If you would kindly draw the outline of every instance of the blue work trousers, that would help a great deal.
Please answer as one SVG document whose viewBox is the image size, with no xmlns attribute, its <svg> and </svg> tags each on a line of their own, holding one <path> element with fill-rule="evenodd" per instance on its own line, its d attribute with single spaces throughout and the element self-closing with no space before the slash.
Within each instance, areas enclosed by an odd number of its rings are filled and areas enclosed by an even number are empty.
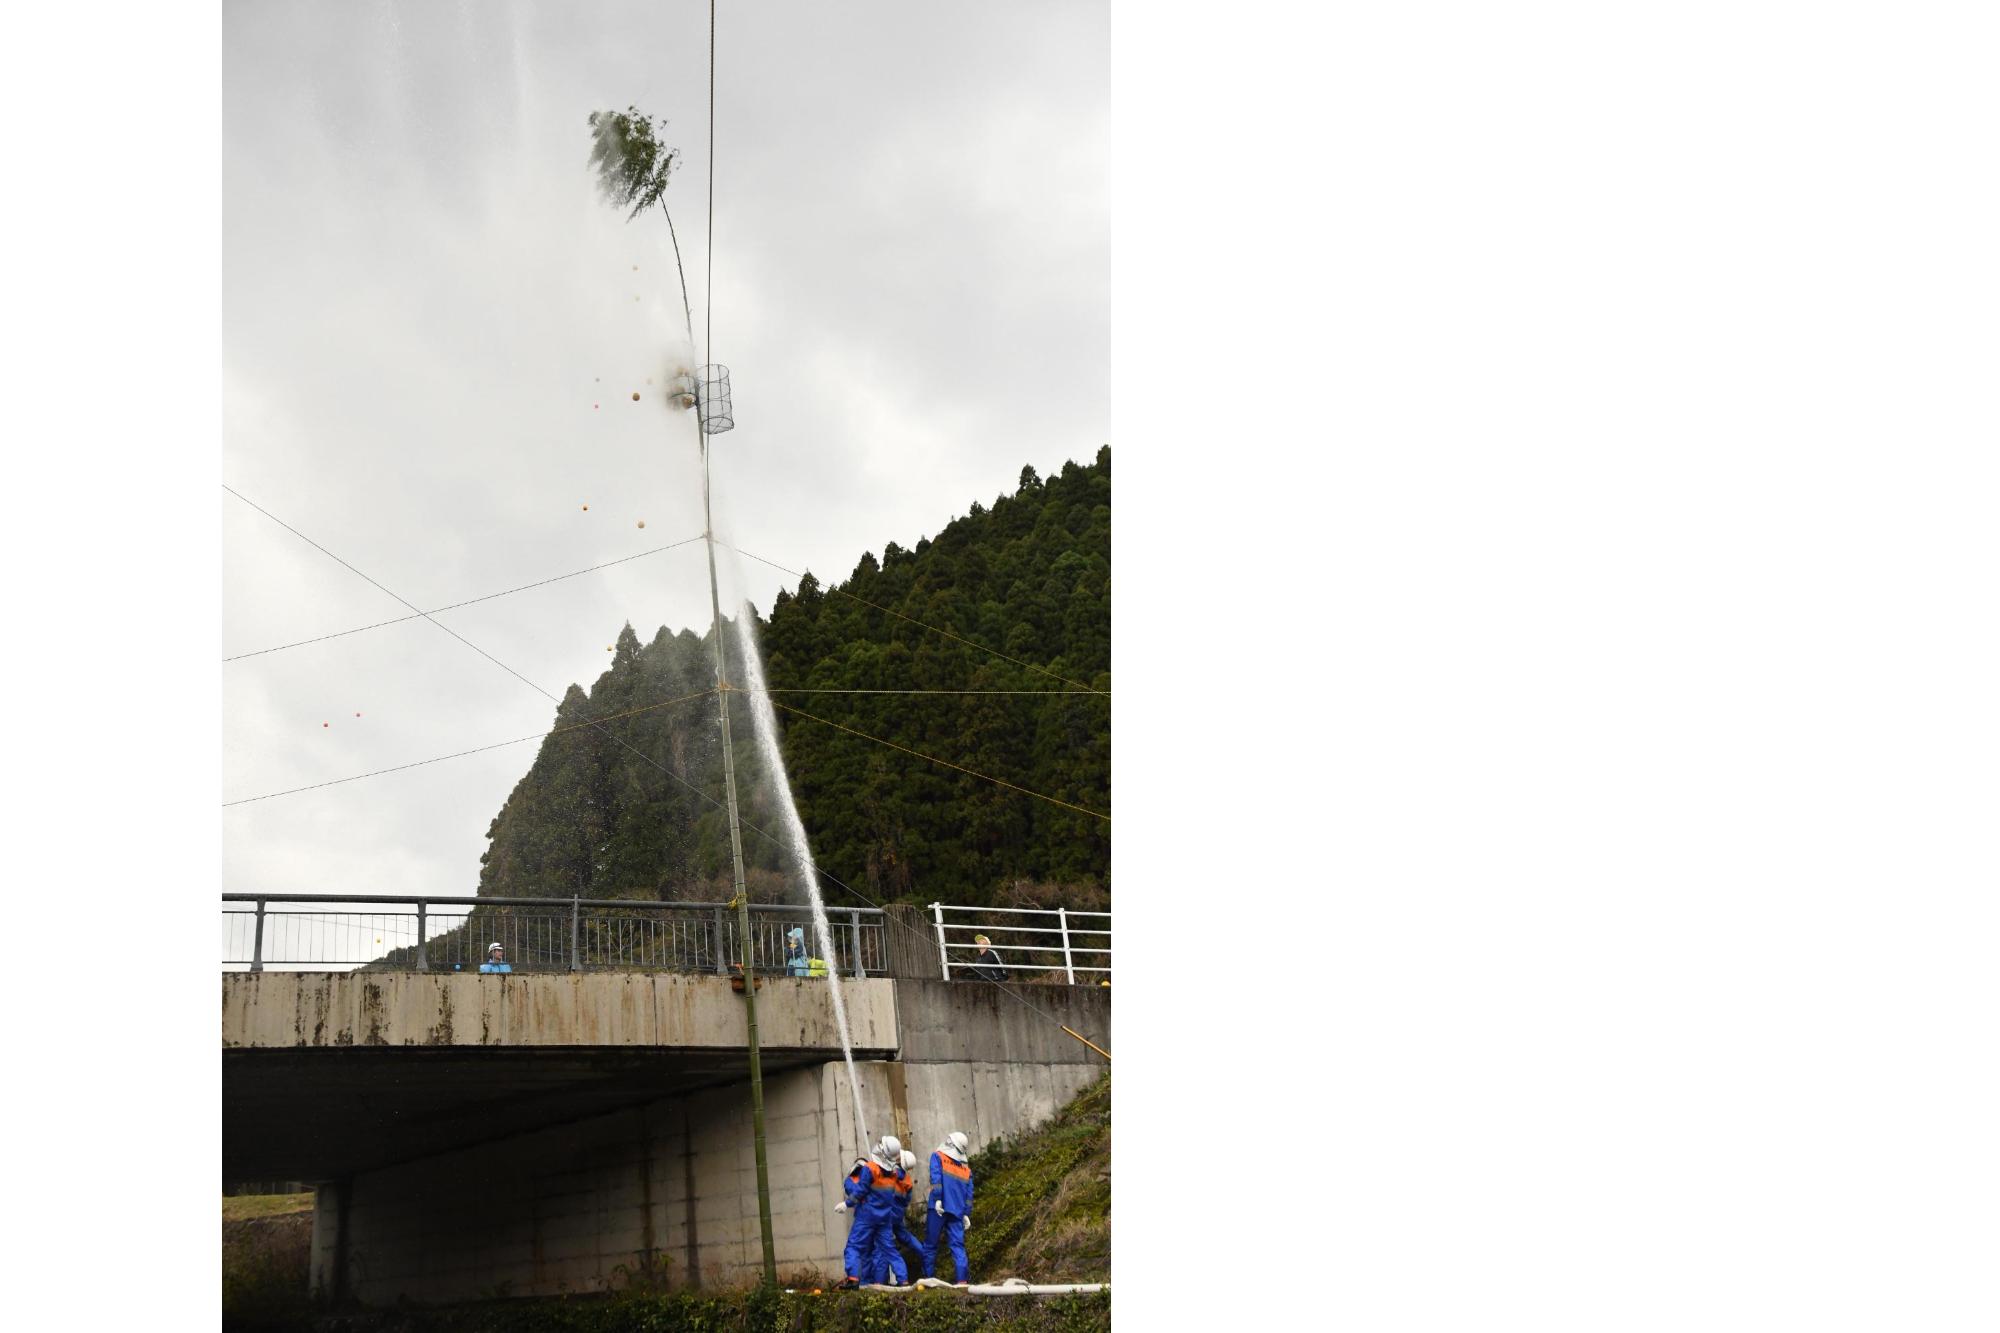
<svg viewBox="0 0 2000 1333">
<path fill-rule="evenodd" d="M 893 1217 L 858 1210 L 853 1217 L 844 1254 L 845 1275 L 862 1282 L 877 1281 L 877 1264 L 881 1249 L 894 1245 L 890 1231 Z"/>
<path fill-rule="evenodd" d="M 934 1210 L 929 1215 L 926 1243 L 923 1250 L 925 1276 L 935 1276 L 936 1261 L 941 1238 L 948 1244 L 956 1269 L 956 1282 L 968 1282 L 968 1264 L 964 1240 L 963 1220 L 957 1215 L 940 1214 Z"/>
<path fill-rule="evenodd" d="M 879 1241 L 876 1264 L 871 1280 L 879 1284 L 887 1282 L 892 1275 L 898 1285 L 909 1282 L 909 1271 L 903 1260 L 901 1249 L 906 1246 L 920 1258 L 925 1254 L 925 1245 L 907 1226 L 901 1217 L 892 1219 L 891 1225 L 885 1229 Z"/>
</svg>

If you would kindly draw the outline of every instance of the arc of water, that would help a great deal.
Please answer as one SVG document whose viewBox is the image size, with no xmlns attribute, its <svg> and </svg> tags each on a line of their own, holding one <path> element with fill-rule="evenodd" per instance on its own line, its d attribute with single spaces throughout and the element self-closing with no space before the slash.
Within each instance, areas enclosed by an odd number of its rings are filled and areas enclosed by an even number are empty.
<svg viewBox="0 0 2000 1333">
<path fill-rule="evenodd" d="M 812 914 L 816 945 L 822 958 L 828 960 L 828 979 L 847 1072 L 861 1152 L 866 1153 L 868 1138 L 836 952 L 807 836 L 791 793 L 776 734 L 775 713 L 770 704 L 753 629 L 754 610 L 746 604 L 739 608 L 736 624 L 752 708 L 754 730 L 763 759 L 779 793 L 788 845 L 796 872 L 803 878 Z"/>
</svg>

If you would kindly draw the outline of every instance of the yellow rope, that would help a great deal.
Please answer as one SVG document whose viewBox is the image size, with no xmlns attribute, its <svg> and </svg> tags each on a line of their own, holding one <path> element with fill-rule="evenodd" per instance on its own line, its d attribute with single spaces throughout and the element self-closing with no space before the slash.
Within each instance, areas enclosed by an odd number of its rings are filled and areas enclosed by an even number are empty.
<svg viewBox="0 0 2000 1333">
<path fill-rule="evenodd" d="M 554 729 L 543 735 L 553 735 L 578 728 L 595 726 L 603 722 L 623 719 L 628 717 L 700 698 L 715 692 L 714 688 L 709 688 L 673 699 L 643 706 L 623 712 L 568 725 Z"/>
<path fill-rule="evenodd" d="M 1043 794 L 887 740 L 817 716 L 771 698 L 772 706 L 854 735 L 1007 788 L 1054 804 L 1110 822 L 1110 815 Z"/>
<path fill-rule="evenodd" d="M 1110 1063 L 1111 1058 L 1110 1054 L 1067 1026 L 1058 1024 L 1063 1031 L 1102 1056 Z"/>
</svg>

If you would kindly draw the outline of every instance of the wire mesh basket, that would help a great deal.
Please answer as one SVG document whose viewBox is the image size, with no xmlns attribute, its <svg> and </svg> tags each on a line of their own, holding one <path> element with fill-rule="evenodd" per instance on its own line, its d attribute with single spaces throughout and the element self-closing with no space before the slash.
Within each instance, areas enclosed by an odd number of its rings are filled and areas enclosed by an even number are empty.
<svg viewBox="0 0 2000 1333">
<path fill-rule="evenodd" d="M 712 364 L 699 367 L 696 373 L 696 392 L 701 430 L 704 434 L 711 435 L 732 429 L 734 425 L 729 370 L 724 366 Z"/>
<path fill-rule="evenodd" d="M 668 379 L 666 387 L 666 397 L 670 406 L 680 409 L 693 409 L 697 404 L 697 383 L 693 372 L 682 368 L 675 371 Z"/>
</svg>

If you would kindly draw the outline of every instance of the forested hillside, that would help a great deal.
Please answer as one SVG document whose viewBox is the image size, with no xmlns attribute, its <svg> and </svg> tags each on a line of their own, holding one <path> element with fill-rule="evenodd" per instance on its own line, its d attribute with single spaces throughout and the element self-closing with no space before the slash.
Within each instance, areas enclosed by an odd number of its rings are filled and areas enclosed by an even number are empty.
<svg viewBox="0 0 2000 1333">
<path fill-rule="evenodd" d="M 847 579 L 825 587 L 809 572 L 758 627 L 794 794 L 820 866 L 879 900 L 982 902 L 1100 899 L 1109 884 L 1109 824 L 1089 812 L 1110 810 L 1110 454 L 1107 446 L 1089 466 L 1070 463 L 1046 481 L 1024 468 L 1016 490 L 949 522 L 935 538 L 864 554 Z M 620 634 L 611 666 L 587 692 L 572 685 L 533 765 L 492 824 L 480 882 L 481 893 L 696 898 L 712 896 L 729 876 L 719 737 L 713 697 L 686 700 L 713 685 L 712 651 L 706 636 L 661 630 L 644 645 L 628 625 Z M 748 700 L 732 696 L 732 727 L 745 820 L 778 835 L 783 826 L 755 746 Z M 779 846 L 746 829 L 744 845 L 756 898 L 782 895 Z M 1067 808 L 877 743 L 860 732 L 1084 809 Z M 724 630 L 731 682 L 743 682 L 732 631 Z"/>
</svg>

